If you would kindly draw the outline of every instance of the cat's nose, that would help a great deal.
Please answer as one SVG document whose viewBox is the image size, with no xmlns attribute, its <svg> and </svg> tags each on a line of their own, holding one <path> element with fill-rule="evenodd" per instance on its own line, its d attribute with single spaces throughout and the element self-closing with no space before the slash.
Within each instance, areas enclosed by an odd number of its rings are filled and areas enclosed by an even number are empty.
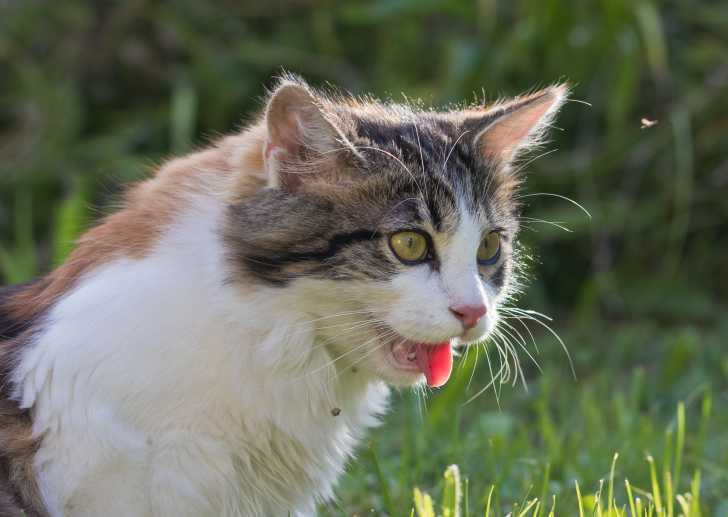
<svg viewBox="0 0 728 517">
<path fill-rule="evenodd" d="M 451 306 L 450 310 L 455 317 L 461 321 L 466 330 L 470 329 L 476 326 L 481 317 L 486 314 L 487 310 L 485 305 L 459 305 L 455 306 Z"/>
</svg>

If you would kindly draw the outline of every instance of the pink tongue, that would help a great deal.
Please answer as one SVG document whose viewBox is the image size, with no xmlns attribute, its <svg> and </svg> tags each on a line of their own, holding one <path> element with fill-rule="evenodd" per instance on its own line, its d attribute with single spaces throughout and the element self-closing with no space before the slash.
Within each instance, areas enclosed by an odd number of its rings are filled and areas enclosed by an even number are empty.
<svg viewBox="0 0 728 517">
<path fill-rule="evenodd" d="M 451 374 L 453 362 L 452 353 L 450 342 L 446 342 L 434 345 L 417 344 L 415 350 L 417 364 L 426 377 L 426 381 L 429 387 L 439 387 L 445 384 L 448 380 Z"/>
</svg>

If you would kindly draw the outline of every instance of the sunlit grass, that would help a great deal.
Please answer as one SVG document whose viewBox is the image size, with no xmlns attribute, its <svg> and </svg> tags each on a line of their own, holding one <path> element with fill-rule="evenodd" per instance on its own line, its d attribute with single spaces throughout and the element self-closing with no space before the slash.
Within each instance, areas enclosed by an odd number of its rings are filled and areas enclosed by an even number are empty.
<svg viewBox="0 0 728 517">
<path fill-rule="evenodd" d="M 677 413 L 677 439 L 666 458 L 662 458 L 663 467 L 659 473 L 652 455 L 646 455 L 644 467 L 649 473 L 650 485 L 642 487 L 635 486 L 626 478 L 616 477 L 616 470 L 619 454 L 614 453 L 608 479 L 600 481 L 598 487 L 593 492 L 584 492 L 577 479 L 573 486 L 576 502 L 570 506 L 560 504 L 556 496 L 543 494 L 539 497 L 532 497 L 527 493 L 520 502 L 503 507 L 497 503 L 499 486 L 493 484 L 487 487 L 479 497 L 471 499 L 469 479 L 462 477 L 458 465 L 452 465 L 447 468 L 440 483 L 441 498 L 438 504 L 427 491 L 414 488 L 412 514 L 421 517 L 471 517 L 478 514 L 487 517 L 553 517 L 559 515 L 586 517 L 701 517 L 705 515 L 701 510 L 701 473 L 697 469 L 693 474 L 688 487 L 675 486 L 674 480 L 679 479 L 682 459 L 684 451 L 685 421 L 685 407 L 680 403 Z M 548 468 L 545 473 L 544 487 L 548 486 Z M 483 501 L 478 505 L 471 505 L 470 500 Z"/>
<path fill-rule="evenodd" d="M 431 503 L 438 516 L 458 500 L 459 515 L 520 516 L 583 516 L 665 517 L 716 516 L 728 508 L 728 444 L 726 412 L 715 410 L 713 390 L 709 383 L 695 384 L 693 379 L 714 379 L 720 396 L 715 404 L 723 409 L 725 389 L 721 383 L 720 345 L 725 333 L 705 334 L 700 342 L 690 342 L 678 333 L 662 336 L 662 356 L 652 358 L 653 371 L 649 377 L 641 368 L 619 373 L 610 367 L 612 354 L 622 355 L 640 335 L 636 328 L 629 332 L 605 336 L 612 348 L 595 363 L 593 353 L 576 350 L 576 368 L 583 376 L 575 382 L 557 344 L 540 358 L 545 366 L 541 374 L 530 368 L 528 389 L 498 386 L 499 401 L 490 390 L 467 405 L 468 394 L 490 380 L 482 355 L 471 388 L 467 386 L 476 363 L 474 354 L 469 355 L 445 388 L 425 397 L 405 392 L 397 396 L 383 427 L 374 431 L 369 442 L 352 463 L 337 492 L 337 503 L 321 508 L 322 515 L 409 515 L 413 508 L 425 516 Z M 683 369 L 677 378 L 671 366 L 679 361 Z M 450 464 L 458 464 L 458 470 L 449 469 L 444 479 L 441 472 Z M 679 396 L 685 385 L 693 387 L 685 398 Z M 591 373 L 584 362 L 585 358 L 596 368 Z M 601 341 L 594 339 L 591 345 L 598 349 Z M 536 337 L 545 346 L 545 336 Z M 689 354 L 687 347 L 698 346 Z"/>
</svg>

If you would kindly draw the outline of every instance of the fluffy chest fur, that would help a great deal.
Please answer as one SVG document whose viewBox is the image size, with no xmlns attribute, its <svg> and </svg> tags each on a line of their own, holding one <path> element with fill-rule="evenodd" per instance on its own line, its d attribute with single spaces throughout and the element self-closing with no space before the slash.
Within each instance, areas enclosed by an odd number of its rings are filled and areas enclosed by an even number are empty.
<svg viewBox="0 0 728 517">
<path fill-rule="evenodd" d="M 98 515 L 117 504 L 115 515 L 282 515 L 294 508 L 303 514 L 313 514 L 315 500 L 330 497 L 332 484 L 363 430 L 375 423 L 374 416 L 383 409 L 387 391 L 382 383 L 359 379 L 355 373 L 340 377 L 304 374 L 331 360 L 323 347 L 315 345 L 308 314 L 265 289 L 245 291 L 226 283 L 223 250 L 218 238 L 223 208 L 210 200 L 202 200 L 173 226 L 150 255 L 140 260 L 119 259 L 90 274 L 46 316 L 51 324 L 24 354 L 15 376 L 23 407 L 33 407 L 35 432 L 45 436 L 35 461 L 41 488 L 51 515 Z"/>
</svg>

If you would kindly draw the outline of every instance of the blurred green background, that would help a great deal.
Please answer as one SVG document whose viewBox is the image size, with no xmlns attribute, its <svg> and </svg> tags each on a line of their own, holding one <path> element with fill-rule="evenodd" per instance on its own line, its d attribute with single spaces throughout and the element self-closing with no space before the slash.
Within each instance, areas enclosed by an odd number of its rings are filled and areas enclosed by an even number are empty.
<svg viewBox="0 0 728 517">
<path fill-rule="evenodd" d="M 470 388 L 466 385 L 475 361 L 471 357 L 448 388 L 425 398 L 399 393 L 384 426 L 373 434 L 338 489 L 338 502 L 322 510 L 333 515 L 369 512 L 408 516 L 414 484 L 437 493 L 440 474 L 449 463 L 458 463 L 470 480 L 473 501 L 480 501 L 488 485 L 497 484 L 501 508 L 530 495 L 554 494 L 568 506 L 576 478 L 584 491 L 593 491 L 608 473 L 613 452 L 620 451 L 618 474 L 646 487 L 645 450 L 669 464 L 676 403 L 687 403 L 687 434 L 681 488 L 697 468 L 702 471 L 702 496 L 709 515 L 728 515 L 728 129 L 728 1 L 610 0 L 574 2 L 555 0 L 232 1 L 4 1 L 0 1 L 0 284 L 17 283 L 44 272 L 63 259 L 80 231 L 114 207 L 123 184 L 142 178 L 165 157 L 190 150 L 250 119 L 260 109 L 265 87 L 282 68 L 299 73 L 316 85 L 331 83 L 352 91 L 402 100 L 402 93 L 437 107 L 482 96 L 492 99 L 565 79 L 574 85 L 573 99 L 562 111 L 549 153 L 528 165 L 527 192 L 560 194 L 577 200 L 593 214 L 591 220 L 567 201 L 547 196 L 528 197 L 527 216 L 563 223 L 571 232 L 534 221 L 522 236 L 531 250 L 530 285 L 518 305 L 555 316 L 552 327 L 563 336 L 573 357 L 576 381 L 558 341 L 537 325 L 533 326 L 541 372 L 522 354 L 528 388 L 498 385 L 499 397 L 489 390 L 467 406 L 462 403 L 490 380 L 482 356 Z M 642 117 L 658 123 L 641 129 Z"/>
</svg>

